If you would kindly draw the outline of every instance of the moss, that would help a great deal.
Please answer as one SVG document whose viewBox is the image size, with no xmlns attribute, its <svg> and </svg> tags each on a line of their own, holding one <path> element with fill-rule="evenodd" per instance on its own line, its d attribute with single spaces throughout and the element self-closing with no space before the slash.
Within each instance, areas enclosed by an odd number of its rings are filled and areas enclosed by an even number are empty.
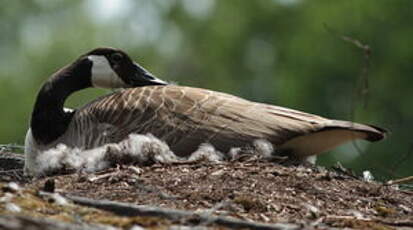
<svg viewBox="0 0 413 230">
<path fill-rule="evenodd" d="M 379 216 L 386 217 L 396 214 L 398 212 L 395 209 L 387 207 L 383 205 L 379 205 L 381 204 L 377 205 L 374 208 L 377 212 Z"/>
<path fill-rule="evenodd" d="M 13 195 L 10 200 L 4 202 L 0 202 L 0 215 L 7 215 L 5 214 L 48 218 L 59 221 L 70 222 L 77 221 L 79 218 L 88 223 L 108 225 L 128 229 L 134 225 L 139 225 L 148 228 L 160 229 L 162 226 L 169 225 L 170 222 L 159 218 L 149 217 L 124 217 L 118 216 L 112 213 L 69 203 L 68 205 L 59 205 L 52 202 L 39 196 L 37 191 L 33 189 L 24 189 L 12 194 Z M 18 213 L 9 212 L 5 207 L 8 202 L 14 203 L 22 209 L 22 211 Z M 0 190 L 0 197 L 2 197 L 6 194 Z M 2 183 L 0 187 L 4 186 Z"/>
<path fill-rule="evenodd" d="M 1 210 L 1 214 L 15 214 L 28 216 L 39 217 L 45 217 L 61 221 L 69 222 L 73 222 L 75 216 L 78 216 L 81 210 L 87 210 L 87 214 L 93 210 L 87 208 L 81 207 L 71 204 L 66 205 L 62 206 L 49 201 L 42 198 L 38 196 L 36 191 L 32 190 L 22 190 L 17 193 L 13 195 L 9 202 L 13 203 L 20 207 L 22 211 L 18 213 L 14 213 L 7 211 L 4 207 L 6 203 L 0 203 Z M 95 210 L 92 211 L 96 212 Z"/>
</svg>

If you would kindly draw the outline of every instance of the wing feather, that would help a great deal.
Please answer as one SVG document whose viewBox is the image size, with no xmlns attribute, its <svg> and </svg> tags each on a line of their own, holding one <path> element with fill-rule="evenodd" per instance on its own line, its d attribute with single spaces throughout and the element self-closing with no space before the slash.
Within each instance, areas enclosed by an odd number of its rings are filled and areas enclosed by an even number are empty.
<svg viewBox="0 0 413 230">
<path fill-rule="evenodd" d="M 243 146 L 257 139 L 266 139 L 276 146 L 280 146 L 297 137 L 302 137 L 327 128 L 338 129 L 350 129 L 345 123 L 331 120 L 318 116 L 282 107 L 253 102 L 228 94 L 198 88 L 171 86 L 153 86 L 128 89 L 100 98 L 80 109 L 75 116 L 75 120 L 80 121 L 83 116 L 93 117 L 98 123 L 109 124 L 112 128 L 108 137 L 104 141 L 113 142 L 118 142 L 124 139 L 131 133 L 152 134 L 168 143 L 172 150 L 177 154 L 186 155 L 196 150 L 201 143 L 209 142 L 222 151 L 226 151 L 232 147 Z M 364 131 L 358 126 L 358 133 Z"/>
</svg>

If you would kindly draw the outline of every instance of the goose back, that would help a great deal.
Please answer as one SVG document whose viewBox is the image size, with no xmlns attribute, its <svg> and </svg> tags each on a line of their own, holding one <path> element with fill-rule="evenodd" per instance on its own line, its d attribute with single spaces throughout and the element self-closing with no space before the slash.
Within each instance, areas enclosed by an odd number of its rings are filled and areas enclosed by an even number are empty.
<svg viewBox="0 0 413 230">
<path fill-rule="evenodd" d="M 199 145 L 206 142 L 210 143 L 219 150 L 226 152 L 232 147 L 244 146 L 257 139 L 266 139 L 276 146 L 281 146 L 296 137 L 311 134 L 326 127 L 332 121 L 322 117 L 290 109 L 260 103 L 256 103 L 228 94 L 198 88 L 171 86 L 152 86 L 123 90 L 98 99 L 76 111 L 68 132 L 59 141 L 74 146 L 82 146 L 86 148 L 92 148 L 107 143 L 118 142 L 124 139 L 131 133 L 138 133 L 143 134 L 150 133 L 166 142 L 177 155 L 188 155 L 197 149 Z"/>
</svg>

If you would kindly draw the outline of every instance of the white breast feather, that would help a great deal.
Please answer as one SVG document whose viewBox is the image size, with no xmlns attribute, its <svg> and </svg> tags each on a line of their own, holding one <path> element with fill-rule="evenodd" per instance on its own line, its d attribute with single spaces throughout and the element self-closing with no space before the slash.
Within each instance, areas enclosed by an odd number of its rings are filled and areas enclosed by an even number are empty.
<svg viewBox="0 0 413 230">
<path fill-rule="evenodd" d="M 168 163 L 201 161 L 216 162 L 227 160 L 226 154 L 221 153 L 208 143 L 201 144 L 197 150 L 187 157 L 183 158 L 179 157 L 172 152 L 167 144 L 150 134 L 145 135 L 133 134 L 129 135 L 126 139 L 118 143 L 113 143 L 86 150 L 75 147 L 69 147 L 64 144 L 58 144 L 53 147 L 41 150 L 37 147 L 29 129 L 26 139 L 26 151 L 25 174 L 38 177 L 57 173 L 62 170 L 78 170 L 90 172 L 101 170 L 116 164 L 120 164 L 126 161 L 130 163 L 146 164 L 156 162 L 167 164 Z M 265 158 L 271 156 L 273 148 L 265 147 L 264 154 L 262 148 L 256 147 L 254 154 L 259 155 Z M 236 154 L 232 157 L 237 158 Z"/>
</svg>

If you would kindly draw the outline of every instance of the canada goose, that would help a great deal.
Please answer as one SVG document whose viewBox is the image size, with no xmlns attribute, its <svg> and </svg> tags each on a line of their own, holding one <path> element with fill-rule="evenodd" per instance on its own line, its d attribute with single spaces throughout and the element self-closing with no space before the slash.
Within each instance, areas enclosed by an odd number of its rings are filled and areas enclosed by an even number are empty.
<svg viewBox="0 0 413 230">
<path fill-rule="evenodd" d="M 345 121 L 333 120 L 291 109 L 266 104 L 253 102 L 231 95 L 199 88 L 168 85 L 163 81 L 156 78 L 129 58 L 125 52 L 111 48 L 97 48 L 79 57 L 76 61 L 53 74 L 40 90 L 35 103 L 25 143 L 25 172 L 29 174 L 37 167 L 35 160 L 38 154 L 55 146 L 60 143 L 85 150 L 111 143 L 118 143 L 133 133 L 142 134 L 150 133 L 168 144 L 174 153 L 181 156 L 186 156 L 192 153 L 203 143 L 210 143 L 218 150 L 226 153 L 230 148 L 248 145 L 255 140 L 263 139 L 272 143 L 276 150 L 300 158 L 306 158 L 329 150 L 339 145 L 355 139 L 364 139 L 370 141 L 377 141 L 385 138 L 385 131 L 377 127 Z M 66 99 L 71 93 L 89 87 L 114 88 L 136 87 L 115 92 L 97 99 L 74 111 L 65 110 L 63 106 Z"/>
</svg>

